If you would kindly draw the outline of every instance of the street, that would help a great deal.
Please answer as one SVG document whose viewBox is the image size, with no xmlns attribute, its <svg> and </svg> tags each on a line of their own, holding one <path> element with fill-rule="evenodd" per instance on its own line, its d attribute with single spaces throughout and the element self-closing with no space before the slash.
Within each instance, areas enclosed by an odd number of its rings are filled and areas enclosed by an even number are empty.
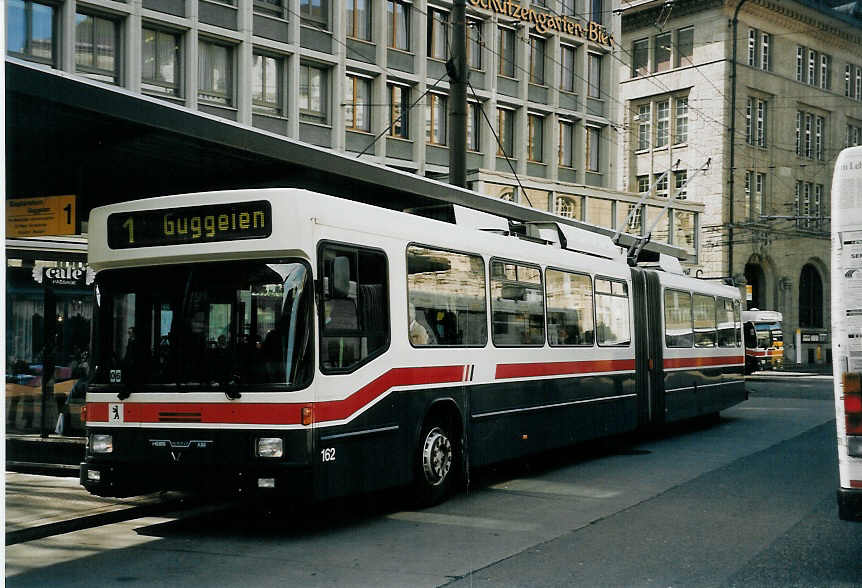
<svg viewBox="0 0 862 588">
<path fill-rule="evenodd" d="M 658 433 L 600 442 L 473 473 L 470 490 L 426 511 L 405 510 L 396 493 L 353 499 L 302 510 L 203 509 L 128 520 L 6 547 L 6 580 L 8 586 L 108 586 L 112 585 L 203 586 L 333 586 L 857 586 L 862 584 L 862 525 L 838 521 L 835 499 L 837 472 L 831 378 L 749 380 L 750 400 L 721 414 L 721 421 L 691 423 Z"/>
</svg>

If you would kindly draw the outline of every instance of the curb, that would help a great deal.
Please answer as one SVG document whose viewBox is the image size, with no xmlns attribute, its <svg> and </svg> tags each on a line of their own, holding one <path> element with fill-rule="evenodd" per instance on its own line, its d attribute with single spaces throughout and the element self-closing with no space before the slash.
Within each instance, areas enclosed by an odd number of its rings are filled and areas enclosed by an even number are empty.
<svg viewBox="0 0 862 588">
<path fill-rule="evenodd" d="M 6 533 L 6 546 L 48 537 L 103 525 L 110 524 L 161 513 L 172 509 L 179 505 L 179 500 L 169 502 L 146 505 L 137 505 L 117 510 L 40 525 Z"/>
<path fill-rule="evenodd" d="M 745 376 L 745 381 L 779 381 L 781 382 L 807 380 L 832 380 L 833 376 L 830 374 L 804 373 L 806 374 L 795 373 L 797 374 L 777 374 L 749 375 Z"/>
<path fill-rule="evenodd" d="M 18 473 L 42 475 L 58 477 L 78 477 L 80 474 L 80 465 L 75 465 L 18 461 L 14 461 L 6 460 L 6 471 L 10 471 Z"/>
</svg>

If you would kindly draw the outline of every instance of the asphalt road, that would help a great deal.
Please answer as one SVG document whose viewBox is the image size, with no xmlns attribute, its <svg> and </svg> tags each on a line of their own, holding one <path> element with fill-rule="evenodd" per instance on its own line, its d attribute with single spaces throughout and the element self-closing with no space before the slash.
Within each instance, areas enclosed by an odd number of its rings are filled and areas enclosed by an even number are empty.
<svg viewBox="0 0 862 588">
<path fill-rule="evenodd" d="M 660 434 L 597 443 L 475 473 L 470 491 L 432 509 L 419 512 L 404 510 L 397 492 L 274 514 L 229 510 L 198 517 L 178 515 L 137 519 L 11 546 L 6 549 L 6 578 L 8 586 L 375 586 L 862 586 L 862 524 L 838 521 L 835 500 L 837 473 L 830 380 L 800 382 L 751 382 L 752 399 L 724 413 L 720 422 L 688 425 Z"/>
</svg>

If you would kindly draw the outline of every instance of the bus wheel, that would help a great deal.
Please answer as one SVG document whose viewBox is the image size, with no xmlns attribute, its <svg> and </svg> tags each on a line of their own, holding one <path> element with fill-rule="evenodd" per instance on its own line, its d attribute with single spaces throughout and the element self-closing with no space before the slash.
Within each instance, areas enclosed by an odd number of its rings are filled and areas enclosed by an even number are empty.
<svg viewBox="0 0 862 588">
<path fill-rule="evenodd" d="M 454 478 L 457 476 L 459 459 L 457 439 L 453 439 L 452 428 L 443 420 L 432 420 L 423 427 L 419 442 L 417 461 L 416 484 L 416 498 L 419 506 L 424 507 L 435 505 L 444 500 L 452 490 Z"/>
</svg>

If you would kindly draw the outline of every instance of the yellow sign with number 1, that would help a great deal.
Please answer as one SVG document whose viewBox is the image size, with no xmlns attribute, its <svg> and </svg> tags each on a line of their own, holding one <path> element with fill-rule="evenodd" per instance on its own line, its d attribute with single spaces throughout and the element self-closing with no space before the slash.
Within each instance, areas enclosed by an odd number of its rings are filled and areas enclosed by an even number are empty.
<svg viewBox="0 0 862 588">
<path fill-rule="evenodd" d="M 6 237 L 24 237 L 70 235 L 76 234 L 77 222 L 76 195 L 57 196 L 30 198 L 18 198 L 6 200 Z"/>
</svg>

